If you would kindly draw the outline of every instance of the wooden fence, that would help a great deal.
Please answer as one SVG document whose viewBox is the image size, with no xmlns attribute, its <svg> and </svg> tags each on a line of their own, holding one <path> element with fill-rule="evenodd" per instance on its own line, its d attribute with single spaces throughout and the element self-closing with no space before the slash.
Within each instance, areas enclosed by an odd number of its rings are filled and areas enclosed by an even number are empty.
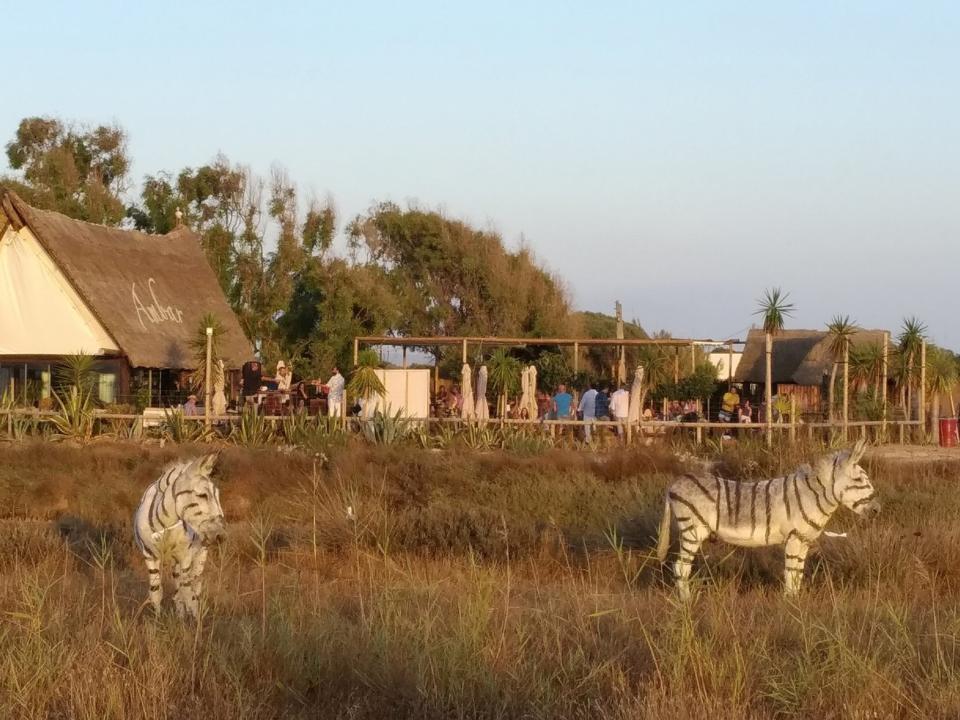
<svg viewBox="0 0 960 720">
<path fill-rule="evenodd" d="M 686 422 L 648 420 L 629 422 L 602 420 L 556 420 L 493 418 L 483 421 L 473 419 L 428 417 L 424 418 L 403 418 L 407 423 L 426 428 L 428 433 L 435 427 L 450 425 L 457 427 L 478 426 L 494 427 L 519 426 L 541 429 L 553 439 L 569 433 L 582 434 L 588 424 L 594 432 L 614 431 L 629 444 L 639 439 L 649 439 L 687 437 L 699 444 L 709 437 L 767 437 L 769 443 L 776 439 L 794 442 L 799 439 L 842 440 L 858 437 L 877 442 L 921 443 L 927 440 L 922 436 L 920 420 L 895 420 L 832 422 L 784 422 L 768 425 L 764 423 Z M 130 430 L 162 427 L 167 417 L 158 413 L 146 414 L 95 413 L 91 415 L 92 420 L 123 424 L 130 423 Z M 61 413 L 26 409 L 0 409 L 0 428 L 5 427 L 7 438 L 13 437 L 15 418 L 50 423 Z M 242 421 L 242 415 L 231 414 L 222 416 L 181 416 L 177 418 L 189 422 L 206 423 L 223 428 Z M 339 419 L 342 429 L 360 432 L 364 418 L 353 416 Z M 260 416 L 276 428 L 291 415 Z"/>
</svg>

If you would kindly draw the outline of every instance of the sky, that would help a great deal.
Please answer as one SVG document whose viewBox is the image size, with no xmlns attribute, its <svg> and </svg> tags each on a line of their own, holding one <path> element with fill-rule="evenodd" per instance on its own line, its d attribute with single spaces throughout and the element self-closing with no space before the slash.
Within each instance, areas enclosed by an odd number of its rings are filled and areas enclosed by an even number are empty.
<svg viewBox="0 0 960 720">
<path fill-rule="evenodd" d="M 897 330 L 906 315 L 921 318 L 935 342 L 960 351 L 954 296 L 960 287 L 960 3 L 942 2 L 512 2 L 410 2 L 299 3 L 53 2 L 11 4 L 0 17 L 7 68 L 0 112 L 0 141 L 8 142 L 21 118 L 40 114 L 90 123 L 117 122 L 128 132 L 134 177 L 208 163 L 219 151 L 265 175 L 275 162 L 284 166 L 305 196 L 332 196 L 344 221 L 385 199 L 436 209 L 500 233 L 512 248 L 525 241 L 543 264 L 566 280 L 575 307 L 612 313 L 615 299 L 648 330 L 667 329 L 678 337 L 743 338 L 765 287 L 783 287 L 796 307 L 789 327 L 822 328 L 835 314 L 848 314 L 862 326 Z"/>
</svg>

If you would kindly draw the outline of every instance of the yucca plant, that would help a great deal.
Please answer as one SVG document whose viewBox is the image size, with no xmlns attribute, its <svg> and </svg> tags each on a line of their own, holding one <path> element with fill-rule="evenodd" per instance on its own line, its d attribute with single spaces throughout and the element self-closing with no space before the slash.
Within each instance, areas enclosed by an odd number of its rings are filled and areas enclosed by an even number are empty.
<svg viewBox="0 0 960 720">
<path fill-rule="evenodd" d="M 260 414 L 255 406 L 251 406 L 244 409 L 239 419 L 235 424 L 230 435 L 230 439 L 234 444 L 250 447 L 257 447 L 265 445 L 271 442 L 274 436 L 274 430 L 270 421 Z"/>
<path fill-rule="evenodd" d="M 928 349 L 926 361 L 926 389 L 930 396 L 931 402 L 931 425 L 932 441 L 939 442 L 939 426 L 941 402 L 941 396 L 949 396 L 951 407 L 951 416 L 956 416 L 952 392 L 957 383 L 957 364 L 953 355 L 944 349 L 933 346 Z"/>
<path fill-rule="evenodd" d="M 849 358 L 850 341 L 857 330 L 856 323 L 847 315 L 836 315 L 827 326 L 829 341 L 828 347 L 832 361 L 831 372 L 828 391 L 828 408 L 829 418 L 832 423 L 835 416 L 835 391 L 837 370 L 840 363 L 844 362 L 845 368 Z"/>
<path fill-rule="evenodd" d="M 499 348 L 492 355 L 487 364 L 489 374 L 488 381 L 490 388 L 498 395 L 498 415 L 504 417 L 507 401 L 507 396 L 516 394 L 520 388 L 520 380 L 522 365 L 518 359 L 512 356 L 503 348 Z"/>
<path fill-rule="evenodd" d="M 898 350 L 903 359 L 903 383 L 901 387 L 901 399 L 907 420 L 912 420 L 912 406 L 913 386 L 916 380 L 916 369 L 927 328 L 925 324 L 915 317 L 905 318 L 898 339 Z"/>
<path fill-rule="evenodd" d="M 471 450 L 488 450 L 495 446 L 497 439 L 497 435 L 494 428 L 482 423 L 471 422 L 466 425 L 465 430 L 462 436 L 464 444 Z"/>
<path fill-rule="evenodd" d="M 95 360 L 93 356 L 78 352 L 78 353 L 62 356 L 54 367 L 54 378 L 57 389 L 60 393 L 66 395 L 71 387 L 77 387 L 82 395 L 88 395 L 93 399 L 94 386 L 96 379 Z"/>
<path fill-rule="evenodd" d="M 762 316 L 762 327 L 765 334 L 765 398 L 766 416 L 765 421 L 769 424 L 772 420 L 772 348 L 774 336 L 784 329 L 785 319 L 793 314 L 794 304 L 787 302 L 789 295 L 777 287 L 765 290 L 763 298 L 757 301 L 758 307 L 754 314 Z M 772 439 L 768 434 L 768 443 Z"/>
<path fill-rule="evenodd" d="M 215 388 L 218 383 L 223 381 L 222 369 L 220 365 L 222 340 L 226 330 L 222 322 L 213 313 L 206 313 L 201 319 L 189 343 L 192 354 L 192 361 L 195 369 L 190 378 L 191 387 L 199 394 L 205 393 L 206 353 L 206 347 L 207 341 L 206 328 L 210 327 L 213 331 L 211 341 L 211 383 Z"/>
<path fill-rule="evenodd" d="M 375 352 L 369 349 L 361 352 L 358 358 L 358 366 L 354 370 L 345 390 L 352 396 L 362 400 L 363 416 L 368 419 L 373 412 L 373 398 L 377 396 L 384 398 L 386 394 L 386 389 L 376 371 L 379 364 L 379 358 Z"/>
</svg>

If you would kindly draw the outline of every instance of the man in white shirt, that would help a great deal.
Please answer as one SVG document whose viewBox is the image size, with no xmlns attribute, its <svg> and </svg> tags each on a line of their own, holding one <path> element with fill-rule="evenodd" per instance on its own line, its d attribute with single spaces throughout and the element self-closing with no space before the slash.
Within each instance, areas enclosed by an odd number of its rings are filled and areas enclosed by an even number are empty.
<svg viewBox="0 0 960 720">
<path fill-rule="evenodd" d="M 597 392 L 590 383 L 587 390 L 582 396 L 580 401 L 579 408 L 582 418 L 585 422 L 584 429 L 585 442 L 590 443 L 592 439 L 592 422 L 596 416 L 596 400 Z"/>
<path fill-rule="evenodd" d="M 328 388 L 327 402 L 328 410 L 328 417 L 341 417 L 344 396 L 345 382 L 336 365 L 333 369 L 333 374 L 326 384 Z"/>
<path fill-rule="evenodd" d="M 610 396 L 610 413 L 613 419 L 618 423 L 617 429 L 618 437 L 623 435 L 624 425 L 627 421 L 629 413 L 629 393 L 622 385 Z"/>
</svg>

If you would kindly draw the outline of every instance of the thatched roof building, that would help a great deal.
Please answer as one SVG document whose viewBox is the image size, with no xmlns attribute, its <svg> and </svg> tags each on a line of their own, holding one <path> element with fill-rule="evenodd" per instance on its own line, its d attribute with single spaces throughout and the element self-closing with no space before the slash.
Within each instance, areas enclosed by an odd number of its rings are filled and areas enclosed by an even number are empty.
<svg viewBox="0 0 960 720">
<path fill-rule="evenodd" d="M 804 409 L 816 409 L 819 404 L 819 392 L 831 371 L 833 359 L 829 349 L 830 337 L 828 332 L 815 330 L 783 330 L 774 336 L 771 363 L 772 378 L 776 393 L 791 392 L 801 397 L 801 404 Z M 749 330 L 743 353 L 735 373 L 735 382 L 759 385 L 765 384 L 765 333 L 759 329 Z M 883 344 L 885 332 L 880 330 L 860 330 L 851 337 L 851 347 L 874 343 Z"/>
<path fill-rule="evenodd" d="M 237 368 L 253 357 L 253 350 L 204 255 L 198 237 L 184 226 L 162 236 L 108 227 L 75 220 L 55 212 L 33 208 L 11 191 L 0 188 L 0 363 L 57 357 L 78 352 L 123 360 L 129 368 L 174 369 L 191 368 L 194 363 L 190 346 L 203 316 L 209 313 L 217 317 L 226 330 L 218 345 L 227 367 Z"/>
</svg>

